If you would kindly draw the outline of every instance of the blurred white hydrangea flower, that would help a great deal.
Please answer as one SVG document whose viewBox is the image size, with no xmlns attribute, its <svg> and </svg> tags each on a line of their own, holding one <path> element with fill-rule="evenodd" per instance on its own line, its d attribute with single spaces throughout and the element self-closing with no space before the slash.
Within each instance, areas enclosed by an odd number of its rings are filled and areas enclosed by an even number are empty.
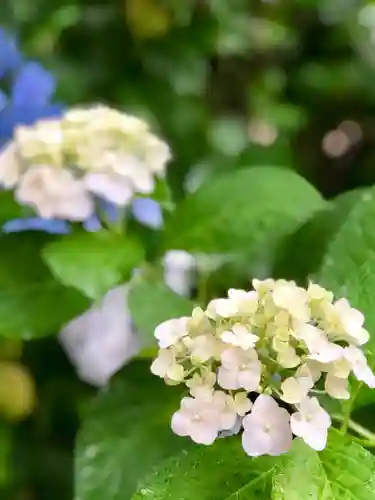
<svg viewBox="0 0 375 500">
<path fill-rule="evenodd" d="M 167 144 L 152 133 L 146 122 L 103 105 L 85 109 L 75 109 L 67 111 L 61 118 L 41 120 L 30 126 L 21 125 L 16 128 L 13 141 L 6 146 L 0 154 L 0 184 L 7 188 L 15 188 L 18 201 L 33 208 L 41 217 L 83 221 L 95 213 L 96 202 L 101 199 L 119 206 L 128 206 L 138 194 L 147 195 L 154 191 L 157 179 L 164 176 L 167 164 L 171 158 L 170 150 Z"/>
<path fill-rule="evenodd" d="M 188 296 L 192 286 L 194 277 L 193 275 L 196 267 L 196 260 L 192 255 L 184 251 L 176 250 L 171 250 L 165 254 L 163 261 L 165 272 L 164 277 L 166 285 L 170 287 L 175 292 L 184 296 Z"/>
<path fill-rule="evenodd" d="M 62 169 L 57 169 L 44 165 L 36 165 L 29 168 L 21 179 L 15 194 L 17 200 L 22 204 L 31 206 L 38 211 L 39 215 L 44 218 L 58 218 L 70 220 L 83 220 L 88 218 L 92 213 L 94 209 L 94 203 L 86 191 L 82 181 L 75 179 L 70 171 Z"/>
<path fill-rule="evenodd" d="M 348 377 L 352 374 L 371 388 L 375 388 L 375 377 L 360 346 L 368 339 L 362 314 L 351 307 L 346 299 L 335 300 L 332 293 L 311 282 L 307 290 L 290 281 L 267 279 L 263 281 L 254 280 L 252 291 L 229 289 L 227 297 L 212 300 L 205 309 L 195 308 L 190 318 L 171 319 L 159 326 L 155 332 L 161 347 L 159 355 L 152 365 L 152 372 L 168 380 L 168 370 L 173 370 L 174 382 L 184 383 L 189 389 L 192 397 L 184 399 L 180 409 L 172 419 L 172 428 L 177 434 L 189 436 L 196 442 L 210 444 L 217 438 L 237 433 L 242 418 L 243 435 L 242 443 L 246 453 L 251 456 L 283 454 L 290 450 L 293 434 L 300 438 L 317 451 L 325 447 L 331 419 L 314 396 L 318 382 L 328 396 L 341 400 L 350 398 Z M 286 408 L 280 407 L 277 400 L 286 403 Z"/>
<path fill-rule="evenodd" d="M 95 305 L 82 315 L 72 321 L 64 327 L 60 334 L 59 339 L 72 362 L 76 366 L 80 379 L 98 387 L 106 385 L 111 376 L 128 361 L 139 352 L 140 348 L 139 338 L 132 326 L 130 314 L 126 307 L 128 286 L 120 286 L 108 292 L 99 304 Z"/>
<path fill-rule="evenodd" d="M 126 305 L 127 290 L 129 285 L 111 290 L 104 298 L 102 302 L 68 324 L 60 334 L 60 342 L 77 370 L 79 376 L 88 383 L 99 386 L 106 385 L 112 375 L 125 364 L 131 360 L 141 350 L 139 333 L 133 329 L 130 315 Z M 184 266 L 179 267 L 180 256 L 171 251 L 165 261 L 165 276 L 166 284 L 177 293 L 187 295 L 191 285 L 191 279 Z M 152 365 L 152 372 L 156 375 L 164 378 L 169 383 L 183 382 L 185 374 L 182 366 L 175 361 L 172 351 L 161 349 L 159 356 Z M 194 259 L 188 254 L 190 264 Z M 113 319 L 109 319 L 109 314 L 113 314 Z M 215 384 L 216 377 L 215 376 L 211 386 Z"/>
</svg>

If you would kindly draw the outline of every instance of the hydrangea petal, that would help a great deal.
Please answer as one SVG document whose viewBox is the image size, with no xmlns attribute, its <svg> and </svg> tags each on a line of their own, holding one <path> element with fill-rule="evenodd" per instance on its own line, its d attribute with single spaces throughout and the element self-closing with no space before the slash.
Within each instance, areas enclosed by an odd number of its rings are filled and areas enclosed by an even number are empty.
<svg viewBox="0 0 375 500">
<path fill-rule="evenodd" d="M 56 85 L 55 79 L 51 73 L 44 69 L 42 65 L 36 62 L 29 62 L 24 64 L 17 74 L 14 83 L 11 94 L 12 103 L 17 107 L 32 107 L 37 108 L 48 103 L 54 93 Z"/>
<path fill-rule="evenodd" d="M 16 40 L 7 33 L 4 29 L 0 28 L 0 48 L 1 46 L 0 55 L 0 78 L 2 78 L 7 72 L 12 70 L 21 64 L 22 58 L 17 46 Z"/>
<path fill-rule="evenodd" d="M 3 227 L 3 231 L 7 233 L 26 231 L 44 231 L 48 233 L 55 234 L 65 234 L 69 233 L 70 229 L 69 224 L 65 221 L 61 220 L 36 218 L 17 219 L 11 220 L 5 223 Z"/>
<path fill-rule="evenodd" d="M 133 214 L 136 219 L 143 224 L 151 228 L 156 229 L 162 227 L 163 223 L 163 218 L 161 208 L 159 204 L 155 201 L 149 198 L 137 198 L 133 203 L 132 208 Z"/>
<path fill-rule="evenodd" d="M 51 118 L 58 117 L 61 113 L 63 108 L 61 104 L 46 104 L 40 107 L 36 107 L 28 105 L 22 106 L 15 105 L 14 102 L 9 104 L 2 110 L 0 110 L 0 144 L 6 140 L 10 139 L 16 126 L 21 125 L 30 125 L 42 118 Z"/>
</svg>

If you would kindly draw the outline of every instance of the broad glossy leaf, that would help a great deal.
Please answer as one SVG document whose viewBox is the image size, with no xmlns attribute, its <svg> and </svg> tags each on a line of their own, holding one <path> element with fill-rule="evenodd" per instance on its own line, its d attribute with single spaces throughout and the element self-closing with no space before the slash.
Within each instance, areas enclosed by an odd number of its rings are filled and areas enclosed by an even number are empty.
<svg viewBox="0 0 375 500">
<path fill-rule="evenodd" d="M 296 440 L 290 453 L 282 457 L 280 466 L 273 478 L 272 500 L 370 500 L 374 498 L 375 490 L 375 457 L 370 453 L 346 437 L 333 430 L 330 435 L 327 446 L 321 453 L 317 453 L 306 445 L 300 440 Z"/>
<path fill-rule="evenodd" d="M 196 445 L 161 464 L 142 484 L 133 500 L 225 500 L 245 500 L 250 499 L 269 500 L 272 483 L 272 476 L 276 470 L 277 464 L 274 458 L 268 457 L 253 459 L 244 454 L 239 437 L 233 437 L 226 439 L 220 439 L 211 446 L 200 446 Z"/>
<path fill-rule="evenodd" d="M 43 258 L 52 271 L 63 284 L 74 287 L 92 299 L 99 299 L 110 289 L 129 278 L 133 269 L 143 261 L 143 251 L 141 246 L 135 241 L 126 236 L 122 236 L 102 230 L 94 233 L 86 232 L 81 232 L 63 237 L 59 240 L 47 245 L 43 252 Z"/>
<path fill-rule="evenodd" d="M 339 231 L 341 227 L 346 221 L 348 215 L 354 206 L 368 190 L 362 189 L 358 189 L 343 194 L 339 196 L 333 201 L 328 204 L 325 209 L 316 213 L 294 233 L 286 239 L 278 250 L 278 253 L 274 267 L 274 275 L 281 278 L 288 279 L 295 279 L 301 282 L 318 271 L 321 266 L 327 250 Z"/>
<path fill-rule="evenodd" d="M 337 297 L 347 297 L 354 307 L 358 307 L 365 315 L 367 328 L 374 333 L 372 342 L 375 348 L 375 233 L 373 229 L 373 222 L 375 215 L 375 188 L 364 191 L 354 204 L 346 215 L 346 219 L 329 243 L 320 268 L 316 277 L 322 285 L 334 292 Z"/>
<path fill-rule="evenodd" d="M 352 203 L 346 213 L 341 225 L 329 241 L 319 269 L 314 278 L 316 282 L 333 291 L 337 298 L 344 297 L 348 299 L 352 306 L 360 310 L 365 316 L 365 327 L 369 330 L 371 337 L 369 342 L 365 347 L 368 351 L 369 362 L 375 365 L 375 233 L 373 229 L 373 223 L 375 216 L 375 188 L 364 190 L 352 198 Z M 356 401 L 357 406 L 369 403 L 375 399 L 375 391 L 371 391 L 363 387 Z"/>
<path fill-rule="evenodd" d="M 222 252 L 252 255 L 260 252 L 262 248 L 275 245 L 284 237 L 292 233 L 316 212 L 326 207 L 326 203 L 312 185 L 293 171 L 274 167 L 255 167 L 239 170 L 208 180 L 193 194 L 185 199 L 176 209 L 175 213 L 166 224 L 164 247 L 168 249 L 183 249 L 194 252 Z"/>
<path fill-rule="evenodd" d="M 21 337 L 25 339 L 58 333 L 61 326 L 88 308 L 90 304 L 89 300 L 75 290 L 61 285 L 51 273 L 40 257 L 40 253 L 44 245 L 54 240 L 51 236 L 34 232 L 30 233 L 24 232 L 15 234 L 4 235 L 0 237 L 0 335 L 11 337 Z"/>
<path fill-rule="evenodd" d="M 189 445 L 188 441 L 174 435 L 169 427 L 172 413 L 178 408 L 181 390 L 177 387 L 168 387 L 158 378 L 150 374 L 148 362 L 134 362 L 114 379 L 109 389 L 100 394 L 86 418 L 78 438 L 76 453 L 75 472 L 76 482 L 74 495 L 82 500 L 126 500 L 131 498 L 143 476 L 151 472 L 153 467 L 172 454 Z"/>
<path fill-rule="evenodd" d="M 250 500 L 254 499 L 265 500 L 373 500 L 375 492 L 375 456 L 333 430 L 326 449 L 321 453 L 317 453 L 298 439 L 294 441 L 292 449 L 288 454 L 277 457 L 263 457 L 252 459 L 245 454 L 237 437 L 217 441 L 212 447 L 202 447 L 196 446 L 161 464 L 142 484 L 132 500 L 218 500 Z"/>
</svg>

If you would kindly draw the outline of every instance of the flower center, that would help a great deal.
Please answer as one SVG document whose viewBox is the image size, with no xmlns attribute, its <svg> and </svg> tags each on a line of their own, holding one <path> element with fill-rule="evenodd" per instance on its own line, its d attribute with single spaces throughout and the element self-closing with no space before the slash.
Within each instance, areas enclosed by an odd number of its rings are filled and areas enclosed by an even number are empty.
<svg viewBox="0 0 375 500">
<path fill-rule="evenodd" d="M 266 425 L 265 423 L 263 430 L 264 428 L 264 432 L 269 433 L 272 427 L 268 422 Z"/>
</svg>

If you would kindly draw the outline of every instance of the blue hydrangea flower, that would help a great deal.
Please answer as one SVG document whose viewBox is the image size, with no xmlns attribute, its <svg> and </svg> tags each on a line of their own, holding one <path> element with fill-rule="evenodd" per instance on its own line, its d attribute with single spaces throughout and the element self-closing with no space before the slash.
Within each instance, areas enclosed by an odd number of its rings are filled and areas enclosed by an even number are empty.
<svg viewBox="0 0 375 500">
<path fill-rule="evenodd" d="M 21 62 L 22 58 L 17 46 L 15 39 L 9 35 L 6 31 L 0 28 L 0 45 L 1 49 L 0 54 L 0 78 L 2 78 L 7 72 L 11 71 L 19 66 Z"/>
<path fill-rule="evenodd" d="M 12 138 L 15 127 L 21 124 L 30 125 L 39 119 L 59 116 L 63 108 L 61 104 L 57 104 L 52 100 L 55 92 L 56 84 L 55 77 L 37 62 L 25 61 L 18 48 L 15 39 L 0 28 L 0 87 L 3 76 L 9 78 L 11 83 L 11 87 L 9 96 L 0 90 L 0 147 Z M 45 220 L 34 216 L 34 218 L 12 220 L 6 223 L 3 228 L 6 232 L 14 232 L 28 230 L 45 231 L 51 233 L 63 234 L 70 231 L 70 227 L 67 222 L 59 220 Z M 132 206 L 134 216 L 143 224 L 156 229 L 162 226 L 163 221 L 160 206 L 151 199 L 137 199 Z M 100 229 L 101 225 L 98 217 L 93 216 L 83 224 L 87 231 L 96 231 Z M 108 219 L 113 221 L 119 216 L 116 208 L 108 204 L 103 204 L 102 208 L 106 213 Z"/>
<path fill-rule="evenodd" d="M 51 74 L 42 67 L 39 63 L 31 62 L 27 62 L 18 70 L 14 77 L 11 92 L 9 97 L 5 102 L 0 113 L 0 144 L 5 142 L 11 138 L 16 125 L 25 124 L 31 124 L 41 118 L 58 116 L 62 110 L 62 105 L 49 102 L 55 90 L 55 81 Z"/>
<path fill-rule="evenodd" d="M 15 126 L 21 124 L 31 124 L 40 118 L 58 116 L 62 110 L 62 105 L 51 102 L 55 89 L 56 84 L 54 77 L 37 62 L 29 61 L 24 61 L 18 49 L 15 39 L 8 35 L 4 30 L 0 28 L 0 84 L 3 77 L 9 78 L 11 83 L 10 95 L 7 97 L 3 91 L 0 95 L 0 146 L 12 137 Z"/>
<path fill-rule="evenodd" d="M 16 219 L 8 221 L 3 227 L 3 230 L 8 233 L 24 231 L 44 231 L 48 233 L 55 234 L 65 234 L 69 233 L 70 229 L 69 225 L 66 221 L 60 220 L 56 220 L 52 219 L 48 220 L 37 217 L 22 219 Z"/>
<path fill-rule="evenodd" d="M 0 86 L 2 78 L 6 77 L 11 81 L 11 87 L 9 97 L 0 89 L 0 147 L 12 138 L 14 129 L 18 124 L 31 124 L 40 118 L 58 116 L 62 110 L 62 105 L 51 102 L 56 86 L 54 77 L 37 62 L 24 61 L 15 41 L 6 31 L 0 28 Z M 45 220 L 38 218 L 25 219 L 10 221 L 4 226 L 4 230 L 11 232 L 25 230 L 42 230 L 59 233 L 70 230 L 68 226 L 64 221 Z"/>
</svg>

